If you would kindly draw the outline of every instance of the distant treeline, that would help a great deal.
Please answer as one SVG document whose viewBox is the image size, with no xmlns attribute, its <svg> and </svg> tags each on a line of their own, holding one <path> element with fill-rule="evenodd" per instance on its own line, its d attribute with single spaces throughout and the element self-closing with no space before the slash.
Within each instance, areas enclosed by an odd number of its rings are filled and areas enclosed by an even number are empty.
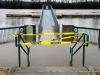
<svg viewBox="0 0 100 75">
<path fill-rule="evenodd" d="M 17 1 L 0 1 L 0 8 L 13 9 L 41 9 L 42 7 L 42 5 L 47 4 L 51 5 L 54 7 L 52 8 L 59 9 L 100 9 L 100 2 L 91 2 L 93 1 L 89 2 L 78 2 L 70 3 L 56 2 L 31 2 Z"/>
</svg>

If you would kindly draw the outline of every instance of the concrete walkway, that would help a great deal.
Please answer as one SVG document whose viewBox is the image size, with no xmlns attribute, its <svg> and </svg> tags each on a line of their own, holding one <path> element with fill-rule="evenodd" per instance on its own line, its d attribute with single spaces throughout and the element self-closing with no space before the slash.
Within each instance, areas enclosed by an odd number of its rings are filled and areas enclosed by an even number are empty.
<svg viewBox="0 0 100 75">
<path fill-rule="evenodd" d="M 97 75 L 94 70 L 94 68 L 90 67 L 14 67 L 9 70 L 7 75 Z"/>
</svg>

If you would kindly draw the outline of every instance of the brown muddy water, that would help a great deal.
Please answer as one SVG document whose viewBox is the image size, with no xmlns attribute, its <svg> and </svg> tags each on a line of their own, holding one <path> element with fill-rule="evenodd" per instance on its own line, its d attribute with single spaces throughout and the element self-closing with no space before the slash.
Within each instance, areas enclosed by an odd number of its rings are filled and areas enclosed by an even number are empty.
<svg viewBox="0 0 100 75">
<path fill-rule="evenodd" d="M 64 45 L 54 46 L 38 45 L 33 45 L 29 48 L 31 48 L 30 55 L 30 66 L 37 67 L 41 67 L 58 66 L 70 66 L 70 62 L 69 64 L 71 58 L 70 57 L 70 47 L 73 45 Z M 41 12 L 41 10 L 37 10 L 21 9 L 23 10 L 19 9 L 15 10 L 16 9 L 0 9 L 0 28 L 2 27 L 17 26 L 31 24 L 38 24 L 39 18 L 23 17 L 6 17 L 5 13 L 15 12 L 19 12 L 17 13 L 23 12 L 27 13 L 28 12 Z M 18 51 L 17 47 L 15 47 L 14 43 L 6 43 L 8 44 L 4 44 L 0 45 L 0 66 L 9 67 L 18 66 Z M 96 28 L 100 28 L 100 19 L 99 17 L 89 18 L 74 18 L 68 17 L 70 18 L 64 18 L 58 19 L 58 21 L 60 25 L 65 24 L 71 24 L 77 26 L 92 27 Z M 97 45 L 93 45 L 91 44 L 87 47 L 86 48 L 86 54 L 85 66 L 91 66 L 95 67 L 100 66 L 100 50 L 99 50 Z M 86 13 L 95 12 L 100 12 L 100 10 L 55 10 L 56 13 L 73 13 L 82 12 Z M 82 49 L 80 49 L 79 52 L 76 53 L 74 57 L 73 64 L 73 66 L 82 66 Z M 27 66 L 27 58 L 24 52 L 22 50 L 21 53 L 21 58 L 22 66 Z M 46 29 L 48 30 L 42 30 L 45 31 L 53 31 L 50 29 Z M 40 39 L 44 39 L 43 37 Z M 77 48 L 80 44 L 78 44 Z M 46 28 L 45 26 L 44 28 Z"/>
</svg>

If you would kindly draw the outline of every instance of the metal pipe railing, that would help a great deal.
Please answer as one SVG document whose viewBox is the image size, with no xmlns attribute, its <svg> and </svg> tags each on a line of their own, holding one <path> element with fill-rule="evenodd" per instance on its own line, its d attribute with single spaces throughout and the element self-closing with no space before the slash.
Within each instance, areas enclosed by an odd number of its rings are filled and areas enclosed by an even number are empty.
<svg viewBox="0 0 100 75">
<path fill-rule="evenodd" d="M 25 26 L 13 26 L 15 27 L 11 26 L 13 27 L 8 27 L 0 28 L 0 44 L 4 43 L 8 43 L 14 41 L 14 37 L 12 36 L 11 35 L 11 34 L 20 33 L 20 32 L 23 33 L 23 27 Z"/>
<path fill-rule="evenodd" d="M 99 33 L 100 29 L 96 28 L 85 27 L 81 27 L 75 26 L 74 27 L 75 32 L 84 32 L 88 34 L 89 36 L 90 41 L 89 42 L 93 44 L 97 44 L 96 45 L 100 42 L 98 40 L 99 36 L 100 31 Z"/>
<path fill-rule="evenodd" d="M 73 47 L 70 47 L 71 60 L 70 62 L 72 65 L 73 60 L 73 56 L 83 47 L 83 56 L 82 65 L 84 68 L 85 64 L 85 45 L 87 47 L 89 42 L 89 38 L 88 34 L 83 33 L 82 37 L 81 35 L 80 37 L 74 45 Z M 74 49 L 77 44 L 81 39 L 83 36 L 83 40 L 81 45 L 73 52 Z"/>
<path fill-rule="evenodd" d="M 41 27 L 43 15 L 44 9 L 44 5 L 43 5 L 41 14 L 38 24 L 39 29 L 38 27 L 38 33 L 41 33 L 42 29 L 42 25 Z"/>
<path fill-rule="evenodd" d="M 0 30 L 11 29 L 22 28 L 25 26 L 13 26 L 11 27 L 6 27 L 0 28 Z"/>
<path fill-rule="evenodd" d="M 53 9 L 51 5 L 51 12 L 56 26 L 56 32 L 59 32 L 59 26 L 60 26 L 57 20 L 56 14 Z"/>
<path fill-rule="evenodd" d="M 21 39 L 23 41 L 24 40 L 20 34 L 20 32 L 16 38 L 19 39 L 15 41 L 15 44 L 17 44 L 18 50 L 18 64 L 20 68 L 21 66 L 21 49 L 24 51 L 27 56 L 28 66 L 27 64 L 28 68 L 30 66 L 29 55 L 30 51 L 30 47 L 26 46 L 27 50 L 28 51 L 25 50 L 23 46 L 21 46 L 20 42 L 21 44 Z"/>
</svg>

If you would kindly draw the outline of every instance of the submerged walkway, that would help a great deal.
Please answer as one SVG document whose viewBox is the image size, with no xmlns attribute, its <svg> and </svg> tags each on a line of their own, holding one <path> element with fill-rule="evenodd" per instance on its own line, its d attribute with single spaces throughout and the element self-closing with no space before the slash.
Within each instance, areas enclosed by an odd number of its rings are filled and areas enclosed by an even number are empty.
<svg viewBox="0 0 100 75">
<path fill-rule="evenodd" d="M 51 10 L 44 10 L 43 15 L 42 22 L 42 26 L 55 26 L 54 20 L 52 15 Z"/>
<path fill-rule="evenodd" d="M 42 22 L 41 27 L 42 25 L 42 33 L 50 32 L 54 32 L 55 28 L 55 26 L 56 26 L 52 15 L 51 10 L 44 10 L 43 15 Z M 56 38 L 56 36 L 41 36 L 40 40 L 43 40 Z"/>
</svg>

